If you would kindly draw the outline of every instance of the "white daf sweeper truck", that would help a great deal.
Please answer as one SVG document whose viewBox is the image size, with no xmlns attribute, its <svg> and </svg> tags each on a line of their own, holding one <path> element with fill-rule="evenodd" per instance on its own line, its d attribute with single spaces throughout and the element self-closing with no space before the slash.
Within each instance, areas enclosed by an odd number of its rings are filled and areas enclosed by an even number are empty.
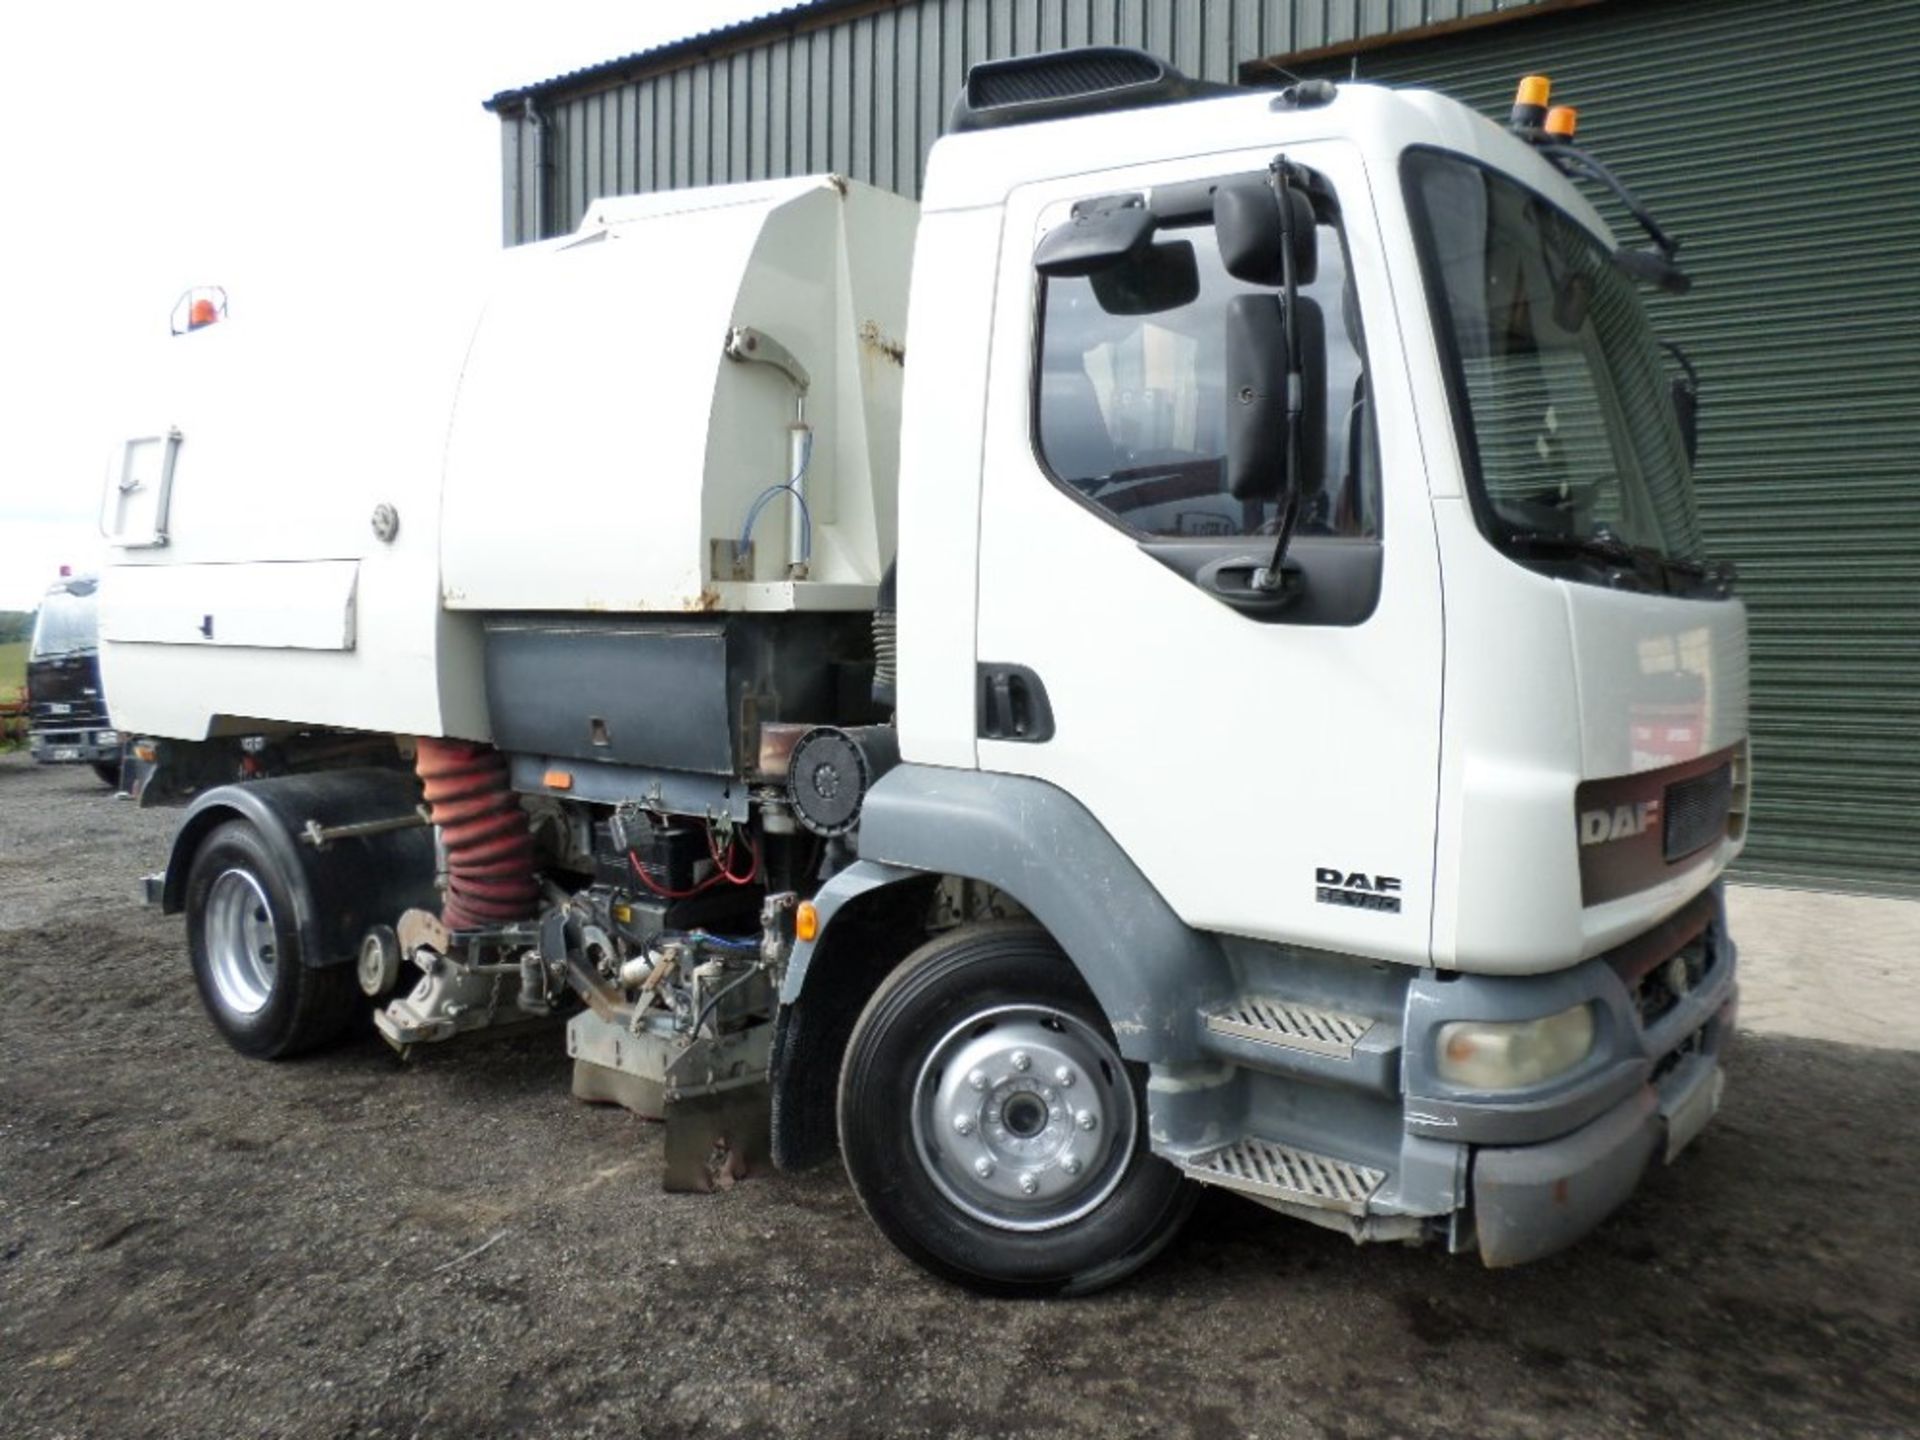
<svg viewBox="0 0 1920 1440">
<path fill-rule="evenodd" d="M 144 417 L 117 452 L 103 502 L 105 675 L 145 798 L 192 797 L 153 898 L 186 918 L 192 967 L 214 1025 L 243 1054 L 273 1059 L 332 1041 L 365 1005 L 399 1051 L 513 1023 L 563 1030 L 578 1096 L 666 1118 L 666 1183 L 699 1189 L 841 1153 L 858 1196 L 889 1240 L 934 1273 L 1002 1294 L 1081 1293 L 1123 1277 L 1162 1249 L 1206 1184 L 1364 1240 L 1433 1241 L 1507 1266 L 1573 1242 L 1693 1139 L 1717 1109 L 1737 987 L 1719 880 L 1741 845 L 1748 801 L 1746 631 L 1728 571 L 1704 559 L 1691 484 L 1692 371 L 1650 333 L 1638 287 L 1685 288 L 1668 236 L 1571 136 L 1533 76 L 1505 130 L 1439 94 L 1312 82 L 1273 92 L 1202 85 L 1133 50 L 1081 50 L 976 66 L 930 161 L 922 204 L 826 176 L 599 200 L 574 234 L 509 252 L 446 372 L 374 383 L 405 306 L 344 307 L 332 334 L 280 336 L 214 291 L 185 297 Z M 1612 192 L 1646 233 L 1620 243 L 1574 180 Z"/>
</svg>

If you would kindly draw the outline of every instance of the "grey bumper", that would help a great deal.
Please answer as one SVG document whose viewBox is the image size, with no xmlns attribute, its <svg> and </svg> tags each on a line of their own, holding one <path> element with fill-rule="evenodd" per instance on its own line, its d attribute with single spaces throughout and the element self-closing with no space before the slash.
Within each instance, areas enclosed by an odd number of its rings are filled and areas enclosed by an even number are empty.
<svg viewBox="0 0 1920 1440">
<path fill-rule="evenodd" d="M 1716 1112 L 1725 1076 L 1712 1055 L 1691 1058 L 1659 1087 L 1645 1086 L 1586 1126 L 1556 1140 L 1528 1146 L 1480 1149 L 1474 1159 L 1473 1196 L 1480 1257 L 1490 1267 L 1517 1265 L 1548 1256 L 1578 1241 L 1620 1206 L 1632 1192 L 1657 1154 L 1671 1161 Z"/>
<path fill-rule="evenodd" d="M 80 728 L 36 729 L 30 732 L 30 748 L 33 758 L 41 763 L 99 763 L 119 760 L 121 750 L 121 738 L 117 732 L 104 725 Z"/>
</svg>

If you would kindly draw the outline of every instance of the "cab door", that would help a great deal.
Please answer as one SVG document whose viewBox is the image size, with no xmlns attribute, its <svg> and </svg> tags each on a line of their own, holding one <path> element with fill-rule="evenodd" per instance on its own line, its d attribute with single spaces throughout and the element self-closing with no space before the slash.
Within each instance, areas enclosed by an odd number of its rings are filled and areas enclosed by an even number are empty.
<svg viewBox="0 0 1920 1440">
<path fill-rule="evenodd" d="M 1289 557 L 1297 593 L 1283 608 L 1256 614 L 1222 597 L 1272 554 L 1275 505 L 1234 499 L 1225 488 L 1226 318 L 1232 297 L 1258 290 L 1225 273 L 1205 197 L 1213 183 L 1265 173 L 1273 148 L 1050 181 L 1015 190 L 1007 204 L 993 331 L 980 531 L 977 646 L 981 769 L 1043 778 L 1071 794 L 1097 818 L 1186 922 L 1201 928 L 1422 964 L 1429 950 L 1443 640 L 1437 551 L 1409 385 L 1361 156 L 1343 143 L 1289 147 L 1316 194 L 1317 271 L 1299 290 L 1324 320 L 1326 401 Z M 1082 207 L 1144 203 L 1158 218 L 1152 244 L 1193 251 L 1153 257 L 1145 280 L 1039 277 L 1032 258 L 1040 239 Z"/>
</svg>

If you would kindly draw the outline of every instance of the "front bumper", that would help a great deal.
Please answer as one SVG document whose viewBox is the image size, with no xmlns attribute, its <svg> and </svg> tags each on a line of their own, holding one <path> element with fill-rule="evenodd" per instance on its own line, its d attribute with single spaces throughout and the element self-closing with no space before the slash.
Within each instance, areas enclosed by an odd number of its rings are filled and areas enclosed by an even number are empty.
<svg viewBox="0 0 1920 1440">
<path fill-rule="evenodd" d="M 1737 951 L 1725 929 L 1724 910 L 1718 886 L 1658 927 L 1612 952 L 1566 972 L 1529 978 L 1464 977 L 1439 987 L 1417 982 L 1409 1009 L 1406 1128 L 1411 1135 L 1447 1136 L 1469 1148 L 1471 1226 L 1456 1229 L 1456 1245 L 1472 1234 L 1486 1264 L 1505 1267 L 1541 1258 L 1580 1240 L 1626 1200 L 1657 1157 L 1671 1162 L 1716 1114 L 1724 1084 L 1721 1060 L 1732 1039 L 1737 1011 Z M 1497 1019 L 1551 1012 L 1577 1001 L 1594 1007 L 1597 1034 L 1593 1055 L 1565 1076 L 1531 1090 L 1504 1094 L 1468 1091 L 1444 1083 L 1435 1065 L 1433 1038 L 1445 1013 Z"/>
<path fill-rule="evenodd" d="M 1661 1086 L 1646 1086 L 1599 1118 L 1559 1139 L 1535 1145 L 1478 1150 L 1473 1165 L 1473 1202 L 1479 1250 L 1484 1263 L 1495 1268 L 1526 1263 L 1564 1249 L 1594 1229 L 1630 1196 L 1657 1155 L 1670 1163 L 1717 1112 L 1724 1087 L 1724 1072 L 1713 1055 L 1703 1053 L 1685 1058 Z"/>
<path fill-rule="evenodd" d="M 116 730 L 103 726 L 83 726 L 34 729 L 30 733 L 30 750 L 33 758 L 40 763 L 97 763 L 118 761 L 121 753 L 121 737 Z"/>
</svg>

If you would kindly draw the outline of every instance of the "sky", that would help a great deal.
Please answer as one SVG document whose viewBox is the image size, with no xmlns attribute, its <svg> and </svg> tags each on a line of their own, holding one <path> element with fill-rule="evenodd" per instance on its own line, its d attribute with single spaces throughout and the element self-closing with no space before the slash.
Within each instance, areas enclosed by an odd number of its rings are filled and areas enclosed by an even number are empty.
<svg viewBox="0 0 1920 1440">
<path fill-rule="evenodd" d="M 5 0 L 0 5 L 0 88 L 10 111 L 0 156 L 0 600 L 0 609 L 31 609 L 62 564 L 89 569 L 100 560 L 97 519 L 107 466 L 141 392 L 139 366 L 185 288 L 219 283 L 238 307 L 278 293 L 312 301 L 405 284 L 409 278 L 484 260 L 502 240 L 498 122 L 480 106 L 491 94 L 765 12 L 780 0 L 337 0 L 323 7 L 207 0 Z"/>
</svg>

